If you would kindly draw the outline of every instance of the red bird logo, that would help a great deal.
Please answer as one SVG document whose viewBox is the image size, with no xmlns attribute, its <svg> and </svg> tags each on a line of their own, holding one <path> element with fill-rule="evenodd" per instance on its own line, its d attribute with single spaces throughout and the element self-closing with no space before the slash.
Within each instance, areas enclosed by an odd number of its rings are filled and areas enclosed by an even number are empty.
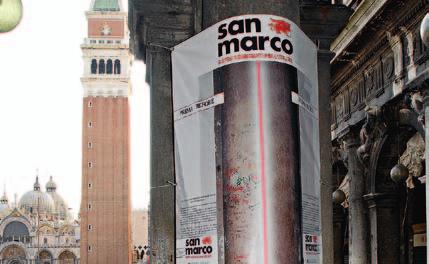
<svg viewBox="0 0 429 264">
<path fill-rule="evenodd" d="M 270 20 L 272 21 L 269 25 L 272 31 L 274 31 L 278 34 L 283 34 L 287 36 L 289 36 L 289 35 L 291 31 L 291 25 L 288 23 L 282 20 L 278 20 L 274 19 L 271 18 Z"/>
<path fill-rule="evenodd" d="M 212 240 L 210 236 L 206 236 L 208 237 L 204 237 L 202 240 L 202 242 L 204 245 L 208 245 L 212 244 Z"/>
</svg>

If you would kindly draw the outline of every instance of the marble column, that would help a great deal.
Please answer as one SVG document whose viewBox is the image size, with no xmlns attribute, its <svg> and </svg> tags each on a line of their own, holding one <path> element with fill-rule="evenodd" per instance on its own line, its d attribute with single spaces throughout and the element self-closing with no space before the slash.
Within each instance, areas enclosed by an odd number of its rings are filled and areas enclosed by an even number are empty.
<svg viewBox="0 0 429 264">
<path fill-rule="evenodd" d="M 344 225 L 344 214 L 343 209 L 344 211 L 343 206 L 335 204 L 333 210 L 333 247 L 334 259 L 333 264 L 344 264 L 343 245 L 344 247 L 344 231 L 343 233 Z"/>
<path fill-rule="evenodd" d="M 347 156 L 348 174 L 350 177 L 349 204 L 349 261 L 353 264 L 368 264 L 368 238 L 368 230 L 366 218 L 365 202 L 363 197 L 365 193 L 365 184 L 364 169 L 363 165 L 359 159 L 357 153 L 357 149 L 360 144 L 357 135 L 350 133 L 345 138 L 345 145 Z"/>
</svg>

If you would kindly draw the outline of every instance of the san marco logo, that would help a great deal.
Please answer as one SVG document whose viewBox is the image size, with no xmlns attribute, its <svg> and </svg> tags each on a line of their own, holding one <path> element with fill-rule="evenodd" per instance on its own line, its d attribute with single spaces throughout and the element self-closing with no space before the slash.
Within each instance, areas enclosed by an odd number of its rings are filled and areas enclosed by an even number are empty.
<svg viewBox="0 0 429 264">
<path fill-rule="evenodd" d="M 206 236 L 201 239 L 199 238 L 187 239 L 186 242 L 185 255 L 188 256 L 193 256 L 197 255 L 202 256 L 210 256 L 213 251 L 212 243 L 212 239 L 210 236 Z"/>
<path fill-rule="evenodd" d="M 264 51 L 274 53 L 283 53 L 287 55 L 291 55 L 294 49 L 292 43 L 289 39 L 292 29 L 291 24 L 281 19 L 270 18 L 265 27 L 263 27 L 263 23 L 261 19 L 256 16 L 252 18 L 244 18 L 232 20 L 226 23 L 220 24 L 218 28 L 218 58 L 235 53 L 244 53 L 254 51 Z M 266 30 L 266 28 L 271 29 L 271 32 Z"/>
</svg>

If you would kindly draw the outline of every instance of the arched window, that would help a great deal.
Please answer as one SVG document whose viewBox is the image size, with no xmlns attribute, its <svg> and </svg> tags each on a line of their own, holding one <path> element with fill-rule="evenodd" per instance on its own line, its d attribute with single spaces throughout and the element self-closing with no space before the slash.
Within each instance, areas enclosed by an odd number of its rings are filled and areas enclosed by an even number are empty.
<svg viewBox="0 0 429 264">
<path fill-rule="evenodd" d="M 52 263 L 53 259 L 53 258 L 52 254 L 48 251 L 46 250 L 42 250 L 44 251 L 39 252 L 39 259 L 43 264 L 47 263 L 48 264 Z"/>
<path fill-rule="evenodd" d="M 106 73 L 108 74 L 112 74 L 113 68 L 112 60 L 110 59 L 108 60 L 107 61 L 107 68 Z"/>
<path fill-rule="evenodd" d="M 29 236 L 29 232 L 27 226 L 20 222 L 14 221 L 8 224 L 7 224 L 4 230 L 3 236 L 4 238 L 23 237 L 27 237 Z"/>
<path fill-rule="evenodd" d="M 105 63 L 104 59 L 101 59 L 99 62 L 99 74 L 105 74 Z"/>
<path fill-rule="evenodd" d="M 114 74 L 121 74 L 121 65 L 120 60 L 116 59 L 118 60 L 115 60 L 114 67 Z"/>
<path fill-rule="evenodd" d="M 77 263 L 77 257 L 71 252 L 66 250 L 59 255 L 57 263 L 58 262 L 60 264 L 70 264 Z"/>
<path fill-rule="evenodd" d="M 97 72 L 97 63 L 96 59 L 92 59 L 91 64 L 91 74 L 96 74 Z"/>
</svg>

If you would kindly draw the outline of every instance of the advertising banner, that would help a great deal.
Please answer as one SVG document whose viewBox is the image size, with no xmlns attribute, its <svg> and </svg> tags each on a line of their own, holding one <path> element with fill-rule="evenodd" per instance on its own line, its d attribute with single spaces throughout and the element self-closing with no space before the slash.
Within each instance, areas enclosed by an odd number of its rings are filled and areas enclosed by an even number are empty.
<svg viewBox="0 0 429 264">
<path fill-rule="evenodd" d="M 287 246 L 299 248 L 296 253 L 304 263 L 321 263 L 320 198 L 320 170 L 318 116 L 317 49 L 311 40 L 291 21 L 285 18 L 271 15 L 247 15 L 225 19 L 175 47 L 172 53 L 174 126 L 175 134 L 176 204 L 176 263 L 181 264 L 243 263 L 285 263 L 283 258 L 296 258 L 281 248 Z"/>
</svg>

